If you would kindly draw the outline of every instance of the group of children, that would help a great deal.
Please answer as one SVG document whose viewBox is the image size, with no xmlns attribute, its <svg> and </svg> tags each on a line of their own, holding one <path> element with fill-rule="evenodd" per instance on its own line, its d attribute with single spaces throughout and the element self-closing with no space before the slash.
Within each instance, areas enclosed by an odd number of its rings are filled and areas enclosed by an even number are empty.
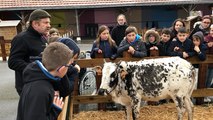
<svg viewBox="0 0 213 120">
<path fill-rule="evenodd" d="M 176 35 L 177 36 L 172 39 L 171 38 L 172 34 L 170 30 L 168 29 L 163 29 L 160 36 L 158 32 L 157 31 L 153 29 L 149 30 L 145 33 L 144 38 L 138 34 L 136 27 L 132 26 L 127 27 L 124 38 L 119 45 L 119 46 L 116 45 L 114 40 L 110 37 L 109 28 L 106 27 L 108 26 L 103 25 L 99 27 L 97 38 L 93 45 L 91 52 L 91 58 L 95 58 L 98 54 L 102 54 L 103 59 L 104 58 L 109 58 L 114 57 L 112 58 L 118 57 L 122 57 L 125 51 L 129 53 L 132 57 L 136 57 L 140 58 L 148 56 L 153 56 L 151 52 L 155 50 L 159 52 L 158 56 L 178 56 L 182 58 L 187 58 L 192 56 L 197 55 L 200 60 L 205 60 L 206 56 L 205 54 L 208 47 L 204 40 L 204 36 L 202 32 L 200 31 L 197 32 L 193 34 L 192 39 L 192 40 L 188 38 L 187 30 L 183 27 L 179 28 Z M 211 30 L 212 28 L 213 30 L 213 24 L 212 26 Z"/>
</svg>

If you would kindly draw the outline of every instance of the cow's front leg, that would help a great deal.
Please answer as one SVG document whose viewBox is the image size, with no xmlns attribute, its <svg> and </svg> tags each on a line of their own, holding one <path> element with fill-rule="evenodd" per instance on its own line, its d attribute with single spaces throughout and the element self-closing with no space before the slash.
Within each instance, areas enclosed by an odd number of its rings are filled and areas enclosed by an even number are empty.
<svg viewBox="0 0 213 120">
<path fill-rule="evenodd" d="M 131 120 L 131 114 L 132 110 L 131 105 L 127 105 L 129 106 L 125 106 L 125 108 L 126 120 Z"/>
<path fill-rule="evenodd" d="M 132 116 L 133 120 L 137 120 L 139 117 L 139 112 L 140 108 L 141 98 L 134 97 L 132 103 Z"/>
</svg>

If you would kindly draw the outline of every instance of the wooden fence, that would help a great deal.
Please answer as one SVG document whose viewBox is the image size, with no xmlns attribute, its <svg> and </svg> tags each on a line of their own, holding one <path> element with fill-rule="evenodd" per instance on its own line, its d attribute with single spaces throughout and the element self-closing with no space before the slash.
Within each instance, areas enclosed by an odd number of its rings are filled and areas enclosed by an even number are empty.
<svg viewBox="0 0 213 120">
<path fill-rule="evenodd" d="M 209 96 L 213 96 L 213 89 L 209 89 L 205 88 L 205 83 L 207 70 L 208 68 L 208 64 L 213 64 L 213 55 L 209 55 L 208 53 L 207 58 L 205 61 L 201 61 L 195 56 L 187 59 L 187 61 L 191 62 L 193 64 L 199 64 L 198 79 L 198 83 L 196 91 L 195 89 L 192 95 L 194 97 L 196 97 L 196 104 L 201 105 L 199 104 L 203 104 L 203 97 Z M 78 104 L 84 104 L 97 103 L 101 103 L 112 102 L 111 97 L 109 96 L 87 95 L 89 96 L 78 96 L 78 82 L 77 80 L 75 81 L 74 90 L 71 99 L 71 101 L 70 105 L 66 111 L 67 106 L 64 108 L 59 118 L 59 120 L 65 120 L 67 112 L 68 111 L 69 113 L 68 119 L 71 120 L 72 120 L 73 114 L 73 112 L 78 112 Z M 103 66 L 104 62 L 104 59 L 102 58 L 98 58 L 94 59 L 86 59 L 76 60 L 78 65 L 80 65 L 81 68 L 93 67 L 98 66 Z M 142 59 L 137 58 L 132 58 L 128 57 L 126 58 L 118 58 L 114 60 L 111 60 L 107 58 L 105 60 L 108 62 L 117 62 L 121 60 L 128 61 L 137 61 Z M 97 89 L 100 85 L 101 81 L 101 76 L 100 74 L 96 76 L 96 83 Z M 144 59 L 163 58 L 159 56 L 157 57 L 148 57 L 142 58 Z M 74 111 L 74 107 L 77 108 L 76 111 Z"/>
</svg>

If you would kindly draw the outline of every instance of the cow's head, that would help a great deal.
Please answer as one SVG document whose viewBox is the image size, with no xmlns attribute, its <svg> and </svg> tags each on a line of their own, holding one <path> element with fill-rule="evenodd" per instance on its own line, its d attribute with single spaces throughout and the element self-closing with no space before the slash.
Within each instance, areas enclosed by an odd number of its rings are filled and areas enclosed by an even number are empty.
<svg viewBox="0 0 213 120">
<path fill-rule="evenodd" d="M 128 69 L 129 71 L 127 63 L 124 61 L 120 61 L 122 62 L 116 63 L 118 64 L 109 62 L 104 63 L 104 66 L 102 72 L 102 80 L 99 91 L 98 92 L 99 95 L 104 95 L 104 93 L 110 93 L 114 90 L 117 85 L 119 81 L 120 80 L 124 80 L 126 75 L 128 74 Z"/>
</svg>

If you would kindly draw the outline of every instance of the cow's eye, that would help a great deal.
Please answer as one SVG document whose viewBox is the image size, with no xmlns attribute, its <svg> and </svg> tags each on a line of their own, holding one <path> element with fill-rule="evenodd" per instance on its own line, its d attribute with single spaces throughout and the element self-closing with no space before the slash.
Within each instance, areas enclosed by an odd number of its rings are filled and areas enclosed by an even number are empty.
<svg viewBox="0 0 213 120">
<path fill-rule="evenodd" d="M 110 78 L 115 78 L 115 74 L 116 75 L 114 71 L 110 76 Z"/>
</svg>

